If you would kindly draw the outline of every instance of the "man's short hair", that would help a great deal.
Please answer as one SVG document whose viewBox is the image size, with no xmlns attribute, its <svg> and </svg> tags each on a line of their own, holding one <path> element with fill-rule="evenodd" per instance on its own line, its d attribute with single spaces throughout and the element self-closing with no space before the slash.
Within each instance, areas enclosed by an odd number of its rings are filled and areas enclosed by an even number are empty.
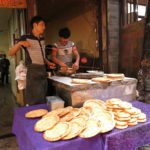
<svg viewBox="0 0 150 150">
<path fill-rule="evenodd" d="M 64 38 L 68 38 L 72 35 L 71 34 L 70 30 L 66 27 L 59 30 L 59 36 Z"/>
<path fill-rule="evenodd" d="M 40 21 L 44 21 L 45 22 L 43 18 L 39 16 L 35 16 L 31 19 L 30 23 L 32 30 L 33 28 L 33 24 L 36 23 L 38 24 Z"/>
</svg>

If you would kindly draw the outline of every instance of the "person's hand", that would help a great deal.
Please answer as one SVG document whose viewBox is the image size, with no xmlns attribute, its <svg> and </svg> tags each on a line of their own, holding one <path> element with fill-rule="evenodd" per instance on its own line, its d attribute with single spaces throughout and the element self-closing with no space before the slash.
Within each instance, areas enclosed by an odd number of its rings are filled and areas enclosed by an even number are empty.
<svg viewBox="0 0 150 150">
<path fill-rule="evenodd" d="M 33 46 L 27 41 L 21 41 L 19 42 L 20 46 L 29 47 Z"/>
<path fill-rule="evenodd" d="M 74 70 L 78 70 L 79 68 L 79 64 L 78 63 L 74 63 L 72 66 L 72 67 Z"/>
<path fill-rule="evenodd" d="M 50 69 L 55 69 L 56 67 L 57 66 L 53 63 L 49 62 L 48 65 Z"/>
<path fill-rule="evenodd" d="M 61 70 L 65 71 L 68 70 L 68 66 L 65 64 L 63 63 L 59 66 L 61 66 Z"/>
</svg>

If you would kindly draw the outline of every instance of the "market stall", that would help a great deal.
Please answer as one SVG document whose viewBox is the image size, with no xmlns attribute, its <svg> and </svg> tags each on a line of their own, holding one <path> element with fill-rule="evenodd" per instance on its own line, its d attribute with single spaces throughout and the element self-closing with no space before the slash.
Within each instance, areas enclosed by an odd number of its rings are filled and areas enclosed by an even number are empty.
<svg viewBox="0 0 150 150">
<path fill-rule="evenodd" d="M 13 132 L 17 137 L 18 144 L 20 150 L 79 150 L 77 149 L 84 150 L 134 150 L 138 147 L 148 144 L 150 144 L 150 105 L 142 103 L 137 101 L 133 101 L 132 104 L 135 107 L 140 108 L 142 112 L 146 114 L 147 118 L 146 122 L 142 123 L 139 123 L 135 126 L 130 126 L 127 128 L 122 130 L 118 129 L 113 129 L 113 130 L 109 132 L 104 134 L 102 133 L 95 136 L 91 138 L 84 139 L 84 138 L 77 137 L 71 140 L 64 141 L 62 140 L 55 142 L 51 142 L 47 141 L 43 138 L 43 134 L 34 131 L 34 127 L 35 123 L 40 119 L 31 119 L 25 118 L 25 115 L 28 111 L 41 108 L 47 109 L 47 107 L 45 104 L 35 105 L 27 107 L 17 108 L 14 113 Z"/>
</svg>

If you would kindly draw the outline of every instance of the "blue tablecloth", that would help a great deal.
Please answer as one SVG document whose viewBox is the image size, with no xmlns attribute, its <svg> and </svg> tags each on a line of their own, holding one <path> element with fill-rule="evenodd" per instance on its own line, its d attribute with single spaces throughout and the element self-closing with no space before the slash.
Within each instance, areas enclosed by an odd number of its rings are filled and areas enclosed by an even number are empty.
<svg viewBox="0 0 150 150">
<path fill-rule="evenodd" d="M 18 144 L 20 150 L 134 150 L 138 147 L 148 144 L 150 144 L 150 105 L 146 104 L 137 101 L 133 101 L 135 102 L 132 102 L 134 106 L 141 109 L 147 116 L 147 121 L 144 123 L 138 123 L 138 125 L 134 126 L 128 128 L 123 130 L 115 129 L 107 133 L 98 135 L 92 138 L 86 139 L 85 139 L 78 137 L 74 139 L 66 141 L 50 142 L 46 141 L 43 137 L 43 133 L 38 133 L 34 131 L 34 125 L 38 119 L 28 119 L 24 117 L 26 112 L 36 109 L 43 108 L 47 109 L 46 105 L 44 104 L 36 105 L 27 107 L 17 108 L 14 112 L 13 132 L 17 137 Z"/>
</svg>

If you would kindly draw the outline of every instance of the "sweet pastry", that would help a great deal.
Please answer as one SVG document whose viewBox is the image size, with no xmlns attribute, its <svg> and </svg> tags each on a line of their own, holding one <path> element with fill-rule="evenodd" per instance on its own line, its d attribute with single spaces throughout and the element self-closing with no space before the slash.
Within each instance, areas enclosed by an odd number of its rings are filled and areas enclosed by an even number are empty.
<svg viewBox="0 0 150 150">
<path fill-rule="evenodd" d="M 35 109 L 37 110 L 33 110 L 26 113 L 25 116 L 27 118 L 36 118 L 41 117 L 47 114 L 49 112 L 45 109 Z"/>
</svg>

